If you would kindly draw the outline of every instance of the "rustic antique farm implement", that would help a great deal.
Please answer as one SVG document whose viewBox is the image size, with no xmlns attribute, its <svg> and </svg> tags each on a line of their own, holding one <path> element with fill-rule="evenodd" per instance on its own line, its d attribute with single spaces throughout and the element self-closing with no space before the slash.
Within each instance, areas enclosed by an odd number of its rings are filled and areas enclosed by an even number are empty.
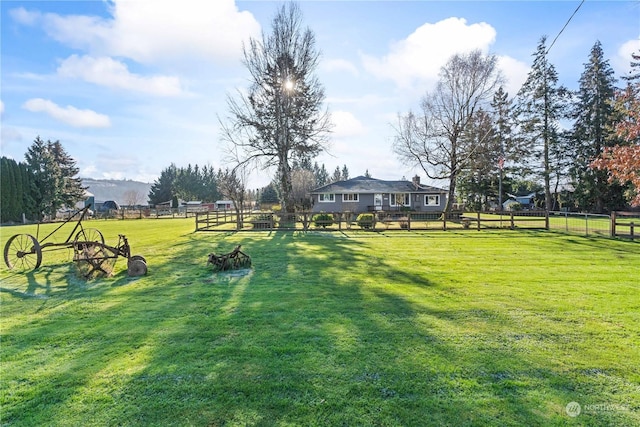
<svg viewBox="0 0 640 427">
<path fill-rule="evenodd" d="M 241 246 L 240 244 L 232 251 L 225 254 L 217 255 L 214 253 L 210 253 L 208 257 L 208 263 L 213 264 L 214 271 L 223 271 L 251 267 L 251 257 L 240 250 Z"/>
<path fill-rule="evenodd" d="M 74 253 L 73 260 L 80 274 L 86 278 L 99 275 L 108 275 L 112 272 L 116 259 L 121 256 L 128 260 L 128 275 L 133 276 L 145 275 L 147 271 L 146 260 L 141 256 L 131 256 L 131 251 L 127 238 L 123 235 L 119 235 L 119 240 L 116 246 L 107 245 L 101 232 L 94 228 L 84 228 L 82 222 L 90 207 L 86 207 L 77 211 L 41 240 L 30 234 L 17 234 L 9 238 L 4 248 L 4 261 L 8 268 L 20 272 L 26 272 L 38 269 L 42 262 L 43 252 L 64 249 L 73 249 Z M 74 227 L 64 242 L 46 242 L 51 236 L 76 217 L 78 218 Z"/>
</svg>

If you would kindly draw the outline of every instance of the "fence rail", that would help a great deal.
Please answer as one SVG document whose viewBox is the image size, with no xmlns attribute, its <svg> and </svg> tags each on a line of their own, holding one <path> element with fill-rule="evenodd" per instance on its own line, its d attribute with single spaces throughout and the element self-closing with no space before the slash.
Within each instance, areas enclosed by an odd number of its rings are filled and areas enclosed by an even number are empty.
<svg viewBox="0 0 640 427">
<path fill-rule="evenodd" d="M 371 231 L 402 230 L 406 231 L 464 229 L 543 229 L 589 236 L 615 237 L 634 240 L 640 238 L 640 212 L 614 212 L 610 215 L 553 211 L 465 212 L 458 211 L 449 213 L 445 216 L 442 212 L 419 212 L 385 211 L 367 212 L 374 217 L 372 223 L 358 223 L 356 213 L 344 212 L 322 213 L 331 216 L 329 220 L 317 220 L 318 213 L 306 212 L 286 214 L 270 211 L 245 211 L 238 213 L 234 210 L 222 210 L 210 211 L 206 208 L 197 207 L 176 208 L 128 208 L 95 214 L 94 219 L 186 218 L 195 217 L 195 231 L 227 231 L 275 230 L 326 231 L 359 230 Z"/>
<path fill-rule="evenodd" d="M 640 226 L 640 212 L 613 212 L 611 216 L 611 236 L 618 237 L 629 238 L 633 240 L 640 237 L 640 232 L 636 228 Z"/>
<path fill-rule="evenodd" d="M 229 211 L 214 211 L 196 214 L 196 231 L 239 231 L 262 230 L 308 230 L 331 231 L 354 230 L 379 231 L 392 230 L 439 230 L 472 228 L 482 229 L 497 228 L 510 228 L 547 229 L 549 220 L 546 211 L 538 212 L 474 213 L 452 212 L 445 215 L 443 212 L 387 212 L 383 211 L 371 213 L 370 221 L 359 221 L 357 213 L 342 212 L 322 213 L 323 217 L 318 217 L 319 213 L 303 212 L 287 214 L 259 211 L 237 213 Z"/>
</svg>

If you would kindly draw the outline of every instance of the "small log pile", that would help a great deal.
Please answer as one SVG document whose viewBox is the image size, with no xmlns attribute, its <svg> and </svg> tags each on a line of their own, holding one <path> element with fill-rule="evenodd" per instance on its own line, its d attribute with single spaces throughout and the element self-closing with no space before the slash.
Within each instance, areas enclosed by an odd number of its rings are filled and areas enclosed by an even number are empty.
<svg viewBox="0 0 640 427">
<path fill-rule="evenodd" d="M 240 244 L 231 252 L 226 254 L 218 255 L 214 253 L 210 253 L 208 257 L 208 264 L 213 264 L 214 272 L 232 270 L 236 269 L 247 268 L 251 266 L 251 257 L 240 250 L 241 246 Z"/>
</svg>

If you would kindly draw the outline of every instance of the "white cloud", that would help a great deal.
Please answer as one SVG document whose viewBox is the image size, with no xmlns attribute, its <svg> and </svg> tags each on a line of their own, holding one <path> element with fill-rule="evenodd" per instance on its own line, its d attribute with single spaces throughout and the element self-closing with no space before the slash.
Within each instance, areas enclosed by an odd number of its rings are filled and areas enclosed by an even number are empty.
<svg viewBox="0 0 640 427">
<path fill-rule="evenodd" d="M 366 132 L 365 128 L 361 122 L 351 113 L 346 111 L 335 111 L 331 113 L 331 119 L 334 126 L 332 134 L 336 138 L 340 138 L 351 137 L 365 134 Z"/>
<path fill-rule="evenodd" d="M 393 80 L 399 86 L 405 88 L 410 87 L 416 81 L 431 83 L 436 80 L 440 69 L 452 55 L 478 49 L 488 53 L 489 46 L 495 41 L 496 31 L 492 26 L 484 22 L 468 25 L 465 19 L 461 18 L 451 17 L 433 24 L 427 23 L 417 29 L 405 39 L 391 45 L 389 53 L 382 58 L 378 58 L 365 54 L 361 54 L 364 67 L 371 73 L 380 78 Z"/>
<path fill-rule="evenodd" d="M 630 65 L 632 58 L 632 53 L 636 54 L 640 53 L 640 38 L 630 40 L 622 44 L 619 48 L 617 52 L 617 56 L 613 58 L 612 64 L 619 74 L 626 75 L 630 72 Z"/>
<path fill-rule="evenodd" d="M 498 56 L 498 67 L 502 72 L 506 79 L 504 90 L 508 93 L 510 98 L 513 98 L 517 93 L 526 80 L 530 70 L 530 66 L 522 62 L 508 56 Z"/>
<path fill-rule="evenodd" d="M 71 106 L 61 107 L 51 101 L 40 98 L 34 98 L 25 102 L 22 107 L 27 110 L 33 112 L 43 112 L 58 120 L 74 127 L 108 127 L 111 125 L 109 117 L 105 115 L 97 113 L 91 110 L 81 110 Z"/>
<path fill-rule="evenodd" d="M 95 58 L 90 56 L 84 56 L 72 55 L 61 63 L 57 71 L 60 76 L 64 77 L 79 78 L 91 83 L 124 90 L 141 92 L 159 96 L 175 96 L 183 93 L 179 78 L 167 76 L 158 76 L 144 77 L 131 73 L 125 64 L 108 57 Z"/>
<path fill-rule="evenodd" d="M 13 20 L 23 25 L 31 26 L 35 25 L 40 18 L 41 18 L 41 14 L 37 12 L 32 12 L 28 11 L 22 7 L 10 10 L 9 13 Z"/>
<path fill-rule="evenodd" d="M 238 10 L 234 0 L 182 0 L 178 2 L 174 0 L 114 0 L 109 3 L 110 17 L 106 19 L 94 16 L 46 14 L 28 11 L 22 8 L 12 9 L 11 14 L 14 20 L 25 25 L 42 25 L 49 36 L 66 45 L 87 51 L 95 56 L 117 56 L 129 58 L 141 63 L 172 63 L 179 59 L 199 58 L 209 61 L 231 61 L 240 58 L 242 41 L 260 35 L 260 26 L 251 13 Z"/>
</svg>

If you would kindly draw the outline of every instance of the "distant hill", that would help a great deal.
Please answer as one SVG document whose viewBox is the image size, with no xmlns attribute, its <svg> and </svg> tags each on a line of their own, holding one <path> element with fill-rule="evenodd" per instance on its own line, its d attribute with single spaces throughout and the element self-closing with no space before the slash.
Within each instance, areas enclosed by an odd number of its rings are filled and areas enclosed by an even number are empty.
<svg viewBox="0 0 640 427">
<path fill-rule="evenodd" d="M 82 182 L 83 186 L 88 187 L 87 191 L 93 195 L 96 202 L 103 202 L 107 200 L 113 200 L 122 206 L 131 203 L 131 199 L 135 194 L 136 204 L 146 205 L 148 202 L 148 197 L 152 184 L 129 180 L 101 180 L 89 178 L 82 178 Z"/>
</svg>

